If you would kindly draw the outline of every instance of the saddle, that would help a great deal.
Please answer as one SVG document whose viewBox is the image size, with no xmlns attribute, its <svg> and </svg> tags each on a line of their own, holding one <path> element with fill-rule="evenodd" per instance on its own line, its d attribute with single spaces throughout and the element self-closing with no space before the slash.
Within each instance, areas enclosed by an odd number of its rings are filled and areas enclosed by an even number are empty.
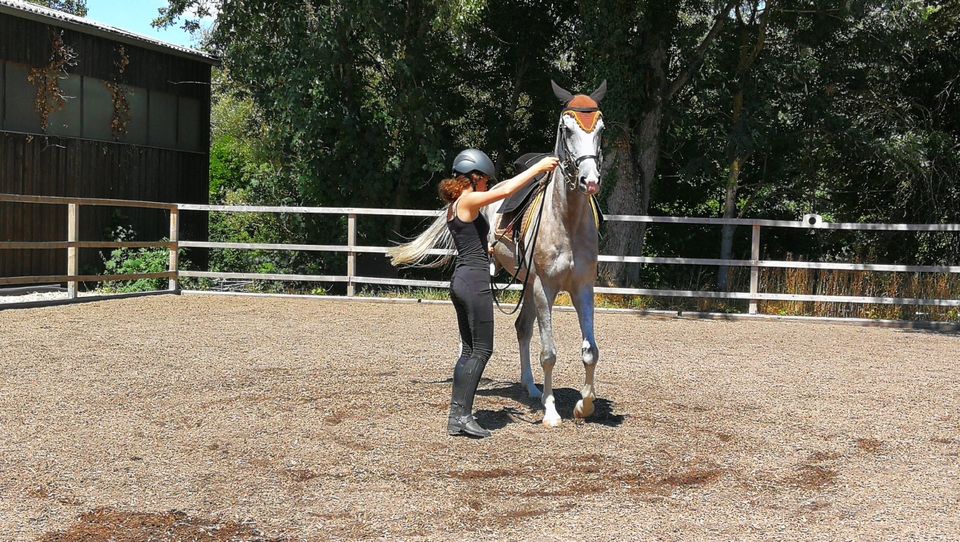
<svg viewBox="0 0 960 542">
<path fill-rule="evenodd" d="M 540 201 L 530 201 L 537 188 L 548 174 L 544 173 L 536 177 L 535 182 L 530 183 L 518 192 L 503 201 L 497 211 L 501 216 L 497 222 L 495 232 L 498 238 L 512 238 L 515 243 L 525 234 L 533 214 L 528 211 L 533 210 L 535 213 Z M 552 155 L 551 153 L 527 153 L 514 160 L 513 165 L 515 171 L 522 171 L 530 167 L 543 158 Z M 598 233 L 604 218 L 595 197 L 590 198 Z"/>
<path fill-rule="evenodd" d="M 526 222 L 524 215 L 533 206 L 528 204 L 536 189 L 548 174 L 544 173 L 535 178 L 535 182 L 531 182 L 519 191 L 503 201 L 497 211 L 501 216 L 497 223 L 496 232 L 498 236 L 516 239 L 520 235 L 520 230 L 517 226 Z M 516 171 L 523 171 L 545 157 L 550 156 L 550 153 L 527 153 L 513 161 L 513 166 Z"/>
</svg>

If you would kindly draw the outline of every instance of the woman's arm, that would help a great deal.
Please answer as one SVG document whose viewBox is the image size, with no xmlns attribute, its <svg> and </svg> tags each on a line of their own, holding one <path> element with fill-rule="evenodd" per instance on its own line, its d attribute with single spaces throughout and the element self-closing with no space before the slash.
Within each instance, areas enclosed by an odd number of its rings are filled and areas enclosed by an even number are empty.
<svg viewBox="0 0 960 542">
<path fill-rule="evenodd" d="M 551 156 L 542 159 L 532 166 L 518 175 L 499 184 L 493 189 L 482 192 L 475 191 L 461 196 L 457 208 L 457 214 L 460 219 L 466 222 L 474 221 L 482 207 L 503 199 L 515 193 L 528 184 L 540 174 L 553 171 L 559 165 L 559 159 Z"/>
</svg>

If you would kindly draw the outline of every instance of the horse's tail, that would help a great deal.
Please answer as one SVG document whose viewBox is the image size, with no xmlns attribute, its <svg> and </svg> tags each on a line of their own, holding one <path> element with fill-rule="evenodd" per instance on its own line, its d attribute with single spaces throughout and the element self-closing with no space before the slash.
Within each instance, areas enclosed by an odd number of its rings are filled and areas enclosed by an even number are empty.
<svg viewBox="0 0 960 542">
<path fill-rule="evenodd" d="M 423 233 L 414 239 L 391 248 L 388 253 L 391 258 L 391 264 L 396 267 L 420 267 L 425 268 L 442 267 L 450 263 L 453 258 L 454 242 L 446 223 L 446 213 L 442 213 Z"/>
</svg>

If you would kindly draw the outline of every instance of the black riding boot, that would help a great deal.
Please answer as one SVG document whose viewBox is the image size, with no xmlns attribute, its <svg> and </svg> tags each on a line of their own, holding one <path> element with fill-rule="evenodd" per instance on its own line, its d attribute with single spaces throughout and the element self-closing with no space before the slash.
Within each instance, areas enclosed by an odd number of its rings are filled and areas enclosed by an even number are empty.
<svg viewBox="0 0 960 542">
<path fill-rule="evenodd" d="M 480 426 L 472 414 L 474 398 L 481 376 L 487 361 L 472 356 L 458 360 L 454 373 L 452 397 L 448 422 L 448 435 L 466 435 L 479 438 L 484 438 L 492 435 L 489 431 Z"/>
</svg>

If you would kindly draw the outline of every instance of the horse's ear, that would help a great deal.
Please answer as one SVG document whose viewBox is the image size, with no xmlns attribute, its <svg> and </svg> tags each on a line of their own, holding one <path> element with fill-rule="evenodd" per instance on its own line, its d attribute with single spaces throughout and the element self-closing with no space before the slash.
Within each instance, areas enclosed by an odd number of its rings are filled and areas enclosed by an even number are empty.
<svg viewBox="0 0 960 542">
<path fill-rule="evenodd" d="M 551 83 L 553 91 L 555 95 L 563 104 L 567 104 L 571 100 L 573 99 L 573 95 L 568 91 L 564 89 L 558 85 L 551 79 Z"/>
<path fill-rule="evenodd" d="M 600 85 L 590 96 L 595 102 L 600 103 L 604 97 L 607 90 L 607 83 L 605 79 Z"/>
</svg>

